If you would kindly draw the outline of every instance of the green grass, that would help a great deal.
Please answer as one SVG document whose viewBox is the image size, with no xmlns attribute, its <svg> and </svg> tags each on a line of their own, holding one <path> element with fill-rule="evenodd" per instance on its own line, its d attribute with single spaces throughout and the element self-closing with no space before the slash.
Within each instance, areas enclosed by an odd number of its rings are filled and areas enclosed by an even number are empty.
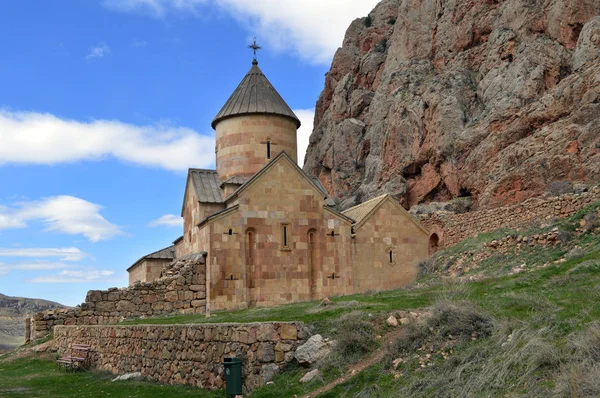
<svg viewBox="0 0 600 398">
<path fill-rule="evenodd" d="M 35 355 L 20 359 L 0 361 L 0 397 L 21 397 L 25 398 L 46 397 L 149 397 L 185 397 L 208 398 L 220 398 L 227 397 L 223 391 L 211 392 L 183 386 L 167 386 L 149 382 L 133 381 L 111 382 L 114 376 L 92 372 L 67 372 L 57 369 L 55 361 L 48 357 Z"/>
</svg>

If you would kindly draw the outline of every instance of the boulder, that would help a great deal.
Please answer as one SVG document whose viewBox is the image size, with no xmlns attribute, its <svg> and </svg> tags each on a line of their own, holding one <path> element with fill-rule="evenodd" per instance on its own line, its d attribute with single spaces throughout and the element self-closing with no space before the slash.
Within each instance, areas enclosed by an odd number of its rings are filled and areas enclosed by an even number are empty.
<svg viewBox="0 0 600 398">
<path fill-rule="evenodd" d="M 322 359 L 330 353 L 335 342 L 324 338 L 321 335 L 317 334 L 308 339 L 306 343 L 298 347 L 295 354 L 295 357 L 300 365 L 309 366 Z"/>
<path fill-rule="evenodd" d="M 319 369 L 315 369 L 313 370 L 308 372 L 300 379 L 300 383 L 306 383 L 310 382 L 316 378 L 321 376 Z"/>
</svg>

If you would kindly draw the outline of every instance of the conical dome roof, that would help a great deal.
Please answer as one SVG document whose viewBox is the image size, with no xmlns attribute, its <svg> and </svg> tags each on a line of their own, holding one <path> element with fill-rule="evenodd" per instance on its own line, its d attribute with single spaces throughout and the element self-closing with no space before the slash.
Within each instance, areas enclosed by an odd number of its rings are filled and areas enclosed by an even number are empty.
<svg viewBox="0 0 600 398">
<path fill-rule="evenodd" d="M 241 115 L 258 114 L 272 114 L 287 117 L 294 120 L 299 128 L 301 124 L 299 119 L 271 84 L 258 66 L 258 62 L 254 60 L 251 68 L 237 88 L 211 123 L 213 130 L 219 122 L 227 118 Z"/>
</svg>

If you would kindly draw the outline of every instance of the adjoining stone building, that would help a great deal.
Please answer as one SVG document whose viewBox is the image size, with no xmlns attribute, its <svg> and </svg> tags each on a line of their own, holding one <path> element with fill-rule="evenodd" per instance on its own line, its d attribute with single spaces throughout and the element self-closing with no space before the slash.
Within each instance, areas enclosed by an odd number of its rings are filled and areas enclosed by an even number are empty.
<svg viewBox="0 0 600 398">
<path fill-rule="evenodd" d="M 161 273 L 164 268 L 175 260 L 175 245 L 171 246 L 147 255 L 141 258 L 129 268 L 127 270 L 129 278 L 129 285 L 133 285 L 136 281 L 143 282 L 149 282 L 157 279 L 161 277 Z"/>
<path fill-rule="evenodd" d="M 216 131 L 216 170 L 189 169 L 181 214 L 184 220 L 184 235 L 174 242 L 174 257 L 179 258 L 195 253 L 206 252 L 206 310 L 234 309 L 252 306 L 268 306 L 332 296 L 398 288 L 411 282 L 417 274 L 417 264 L 428 257 L 428 232 L 389 195 L 379 197 L 342 212 L 335 211 L 335 203 L 317 178 L 307 175 L 297 164 L 297 131 L 301 122 L 264 75 L 254 59 L 251 69 L 212 122 L 212 126 Z M 147 282 L 160 276 L 150 267 L 142 267 L 152 258 L 147 256 L 130 268 L 130 285 L 138 280 Z"/>
</svg>

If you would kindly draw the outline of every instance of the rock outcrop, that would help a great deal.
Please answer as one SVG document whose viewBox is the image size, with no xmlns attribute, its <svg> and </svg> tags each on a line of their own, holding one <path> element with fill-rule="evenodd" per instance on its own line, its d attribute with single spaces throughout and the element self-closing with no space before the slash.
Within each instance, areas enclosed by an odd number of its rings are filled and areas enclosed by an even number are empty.
<svg viewBox="0 0 600 398">
<path fill-rule="evenodd" d="M 595 182 L 600 178 L 600 3 L 596 0 L 383 0 L 368 17 L 355 20 L 348 29 L 343 45 L 336 54 L 317 105 L 314 128 L 304 166 L 306 171 L 317 176 L 344 208 L 383 193 L 390 193 L 407 207 L 417 204 L 471 196 L 475 205 L 483 208 L 516 203 L 543 193 L 549 185 L 558 181 Z"/>
</svg>

